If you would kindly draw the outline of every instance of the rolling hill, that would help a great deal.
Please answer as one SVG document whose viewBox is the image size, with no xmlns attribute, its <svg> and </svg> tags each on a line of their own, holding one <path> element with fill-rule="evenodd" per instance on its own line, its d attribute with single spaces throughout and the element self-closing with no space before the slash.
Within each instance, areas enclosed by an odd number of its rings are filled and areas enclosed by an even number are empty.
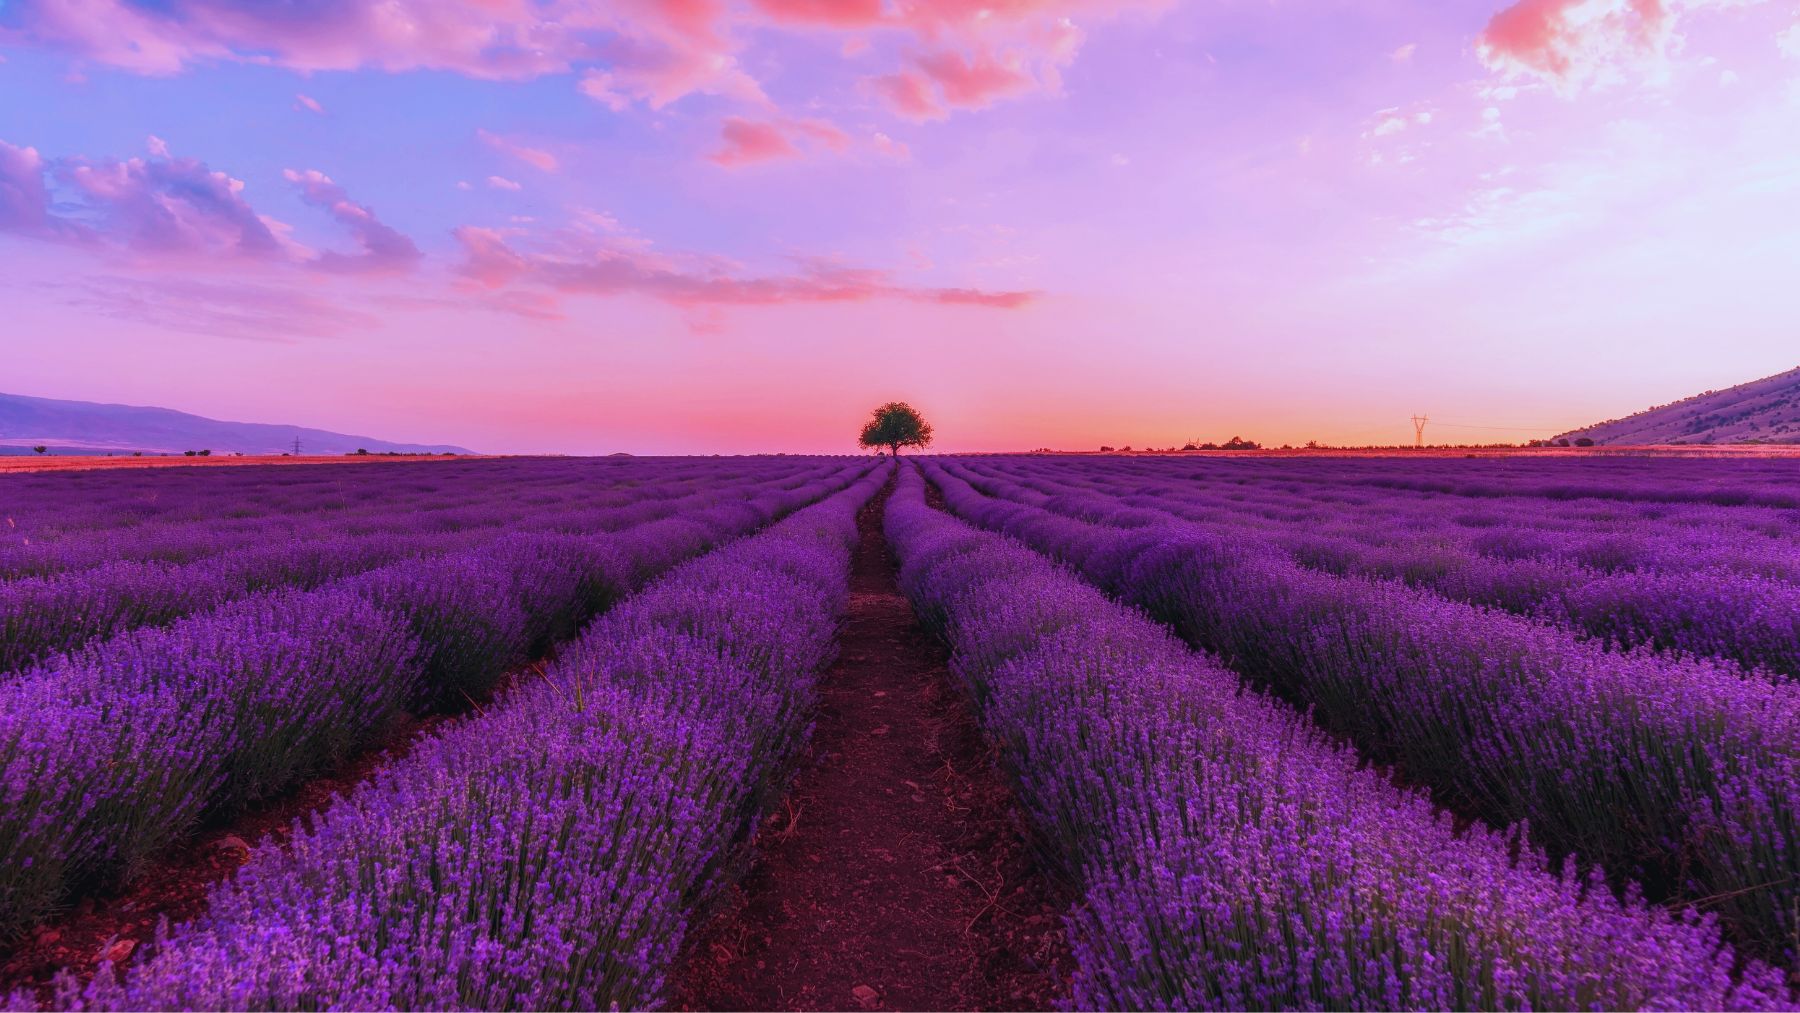
<svg viewBox="0 0 1800 1013">
<path fill-rule="evenodd" d="M 1569 440 L 1586 437 L 1601 445 L 1772 443 L 1800 443 L 1800 367 L 1786 372 L 1719 391 L 1710 391 L 1668 404 L 1563 434 Z"/>
<path fill-rule="evenodd" d="M 372 453 L 473 453 L 459 446 L 400 443 L 297 426 L 215 420 L 165 408 L 119 405 L 0 394 L 0 452 L 39 445 L 51 446 L 57 453 L 116 453 L 120 452 L 175 453 L 209 448 L 213 453 L 276 454 L 291 452 L 297 437 L 305 455 L 339 455 L 366 449 Z"/>
</svg>

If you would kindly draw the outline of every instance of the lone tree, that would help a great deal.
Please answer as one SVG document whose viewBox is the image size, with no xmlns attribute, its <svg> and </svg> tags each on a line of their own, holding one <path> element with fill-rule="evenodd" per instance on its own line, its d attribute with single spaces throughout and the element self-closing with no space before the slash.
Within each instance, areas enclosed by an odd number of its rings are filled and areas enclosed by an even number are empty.
<svg viewBox="0 0 1800 1013">
<path fill-rule="evenodd" d="M 883 405 L 874 411 L 870 420 L 862 429 L 859 439 L 860 446 L 871 448 L 887 447 L 897 458 L 901 446 L 928 447 L 932 440 L 932 427 L 909 405 L 900 401 Z"/>
</svg>

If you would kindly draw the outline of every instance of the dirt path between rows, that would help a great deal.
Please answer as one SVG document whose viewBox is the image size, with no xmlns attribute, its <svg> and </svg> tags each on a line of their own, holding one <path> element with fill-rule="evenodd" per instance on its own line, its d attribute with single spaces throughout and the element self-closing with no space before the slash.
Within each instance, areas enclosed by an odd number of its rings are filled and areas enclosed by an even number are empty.
<svg viewBox="0 0 1800 1013">
<path fill-rule="evenodd" d="M 1017 806 L 947 668 L 945 650 L 922 630 L 896 582 L 896 565 L 881 530 L 885 493 L 863 511 L 839 659 L 821 680 L 821 706 L 809 753 L 784 804 L 758 829 L 759 862 L 691 938 L 671 977 L 671 1004 L 678 1009 L 1044 1009 L 1066 996 L 1070 957 L 1052 888 L 1038 874 L 1025 845 Z"/>
</svg>

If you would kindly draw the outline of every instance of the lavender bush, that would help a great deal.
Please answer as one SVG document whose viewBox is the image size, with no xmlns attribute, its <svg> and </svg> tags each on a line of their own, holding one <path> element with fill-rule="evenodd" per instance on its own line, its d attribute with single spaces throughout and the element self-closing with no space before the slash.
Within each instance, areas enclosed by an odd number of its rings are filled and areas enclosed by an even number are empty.
<svg viewBox="0 0 1800 1013">
<path fill-rule="evenodd" d="M 131 873 L 139 863 L 181 837 L 202 816 L 231 811 L 341 757 L 368 737 L 412 690 L 418 678 L 415 641 L 393 619 L 347 592 L 308 592 L 256 596 L 169 628 L 139 631 L 35 669 L 0 695 L 0 759 L 5 797 L 0 809 L 0 929 L 11 935 L 43 915 L 70 890 Z"/>
</svg>

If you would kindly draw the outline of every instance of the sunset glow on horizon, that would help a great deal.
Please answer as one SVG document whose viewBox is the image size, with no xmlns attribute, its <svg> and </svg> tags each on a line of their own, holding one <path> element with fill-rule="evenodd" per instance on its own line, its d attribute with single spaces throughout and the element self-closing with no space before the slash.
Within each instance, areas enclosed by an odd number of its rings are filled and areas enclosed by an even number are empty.
<svg viewBox="0 0 1800 1013">
<path fill-rule="evenodd" d="M 1800 365 L 1800 8 L 1788 0 L 599 0 L 350 0 L 280 5 L 214 0 L 0 1 L 1 392 L 133 404 L 512 453 L 848 452 L 873 405 L 903 399 L 926 411 L 945 451 L 1178 444 L 1240 436 L 1265 443 L 1410 443 L 1414 412 L 1431 414 L 1434 442 L 1522 442 Z"/>
</svg>

